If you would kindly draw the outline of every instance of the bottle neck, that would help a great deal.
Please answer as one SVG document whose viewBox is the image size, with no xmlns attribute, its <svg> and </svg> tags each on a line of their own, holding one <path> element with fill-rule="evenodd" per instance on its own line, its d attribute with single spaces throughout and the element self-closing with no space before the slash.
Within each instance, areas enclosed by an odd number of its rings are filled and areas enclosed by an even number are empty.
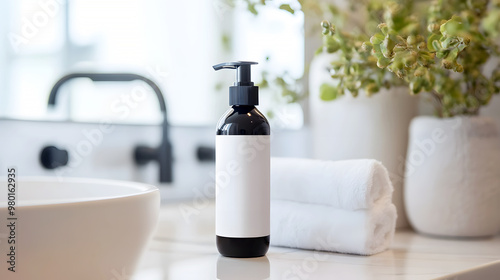
<svg viewBox="0 0 500 280">
<path fill-rule="evenodd" d="M 232 105 L 231 108 L 236 112 L 243 113 L 245 114 L 256 109 L 257 108 L 253 105 Z"/>
</svg>

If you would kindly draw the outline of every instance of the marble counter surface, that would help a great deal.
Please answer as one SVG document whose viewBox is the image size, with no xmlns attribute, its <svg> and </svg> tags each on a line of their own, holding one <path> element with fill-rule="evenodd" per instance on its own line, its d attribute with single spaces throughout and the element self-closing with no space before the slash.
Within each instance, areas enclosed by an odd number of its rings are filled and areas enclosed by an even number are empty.
<svg viewBox="0 0 500 280">
<path fill-rule="evenodd" d="M 275 247 L 271 247 L 266 257 L 250 259 L 233 259 L 221 257 L 217 251 L 214 240 L 214 206 L 212 202 L 200 199 L 199 201 L 171 204 L 162 206 L 159 225 L 148 250 L 144 255 L 133 280 L 198 279 L 375 279 L 461 279 L 482 279 L 470 274 L 479 271 L 500 274 L 500 236 L 488 239 L 465 240 L 455 239 L 441 239 L 420 235 L 408 230 L 397 231 L 392 247 L 387 251 L 370 257 Z M 461 277 L 446 276 L 457 272 L 461 273 Z M 463 275 L 462 271 L 471 270 Z"/>
</svg>

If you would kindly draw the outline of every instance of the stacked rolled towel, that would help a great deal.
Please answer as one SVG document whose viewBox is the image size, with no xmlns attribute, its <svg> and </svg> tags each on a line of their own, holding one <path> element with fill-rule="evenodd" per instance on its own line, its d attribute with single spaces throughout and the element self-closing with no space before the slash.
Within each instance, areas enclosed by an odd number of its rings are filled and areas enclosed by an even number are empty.
<svg viewBox="0 0 500 280">
<path fill-rule="evenodd" d="M 393 188 L 387 171 L 381 163 L 375 160 L 364 159 L 340 161 L 325 161 L 306 159 L 278 158 L 272 158 L 271 163 L 271 245 L 365 255 L 372 255 L 386 250 L 391 243 L 394 235 L 396 218 L 396 209 L 391 201 Z"/>
</svg>

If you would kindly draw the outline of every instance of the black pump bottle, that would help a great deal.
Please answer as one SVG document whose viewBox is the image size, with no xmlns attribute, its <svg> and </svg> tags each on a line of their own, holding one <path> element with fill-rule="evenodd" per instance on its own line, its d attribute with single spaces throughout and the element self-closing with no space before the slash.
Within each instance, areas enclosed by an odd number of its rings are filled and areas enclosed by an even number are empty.
<svg viewBox="0 0 500 280">
<path fill-rule="evenodd" d="M 213 66 L 214 70 L 227 69 L 237 69 L 236 82 L 229 88 L 229 103 L 231 107 L 222 117 L 217 124 L 216 139 L 216 241 L 218 250 L 223 256 L 230 257 L 244 258 L 264 256 L 268 251 L 270 239 L 270 126 L 264 115 L 254 106 L 258 104 L 258 88 L 251 80 L 251 65 L 258 63 L 241 61 L 224 63 Z"/>
</svg>

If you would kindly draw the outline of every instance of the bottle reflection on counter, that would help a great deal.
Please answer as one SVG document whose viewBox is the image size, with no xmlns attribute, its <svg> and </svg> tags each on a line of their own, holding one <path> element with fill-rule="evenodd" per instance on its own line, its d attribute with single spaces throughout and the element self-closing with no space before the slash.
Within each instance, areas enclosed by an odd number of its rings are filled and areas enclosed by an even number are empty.
<svg viewBox="0 0 500 280">
<path fill-rule="evenodd" d="M 266 256 L 254 258 L 230 258 L 222 256 L 218 256 L 216 267 L 217 269 L 217 280 L 232 280 L 236 279 L 243 280 L 261 280 L 270 279 L 270 264 L 269 260 Z"/>
</svg>

